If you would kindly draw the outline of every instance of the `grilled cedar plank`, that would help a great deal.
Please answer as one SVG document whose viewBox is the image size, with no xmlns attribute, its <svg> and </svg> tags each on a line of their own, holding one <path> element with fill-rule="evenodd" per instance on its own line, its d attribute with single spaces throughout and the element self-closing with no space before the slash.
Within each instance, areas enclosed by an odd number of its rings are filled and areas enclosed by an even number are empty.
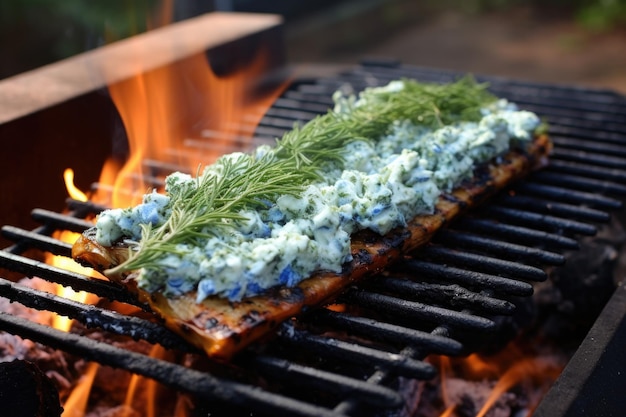
<svg viewBox="0 0 626 417">
<path fill-rule="evenodd" d="M 551 147 L 549 139 L 544 135 L 538 135 L 526 151 L 513 150 L 493 163 L 477 168 L 472 179 L 466 181 L 450 193 L 440 196 L 433 214 L 420 215 L 409 222 L 406 228 L 397 228 L 382 237 L 366 230 L 352 236 L 352 247 L 353 261 L 345 265 L 341 274 L 320 272 L 303 281 L 293 288 L 282 287 L 269 290 L 265 294 L 248 298 L 236 303 L 217 297 L 209 298 L 197 305 L 194 292 L 179 297 L 169 298 L 158 292 L 150 294 L 138 290 L 131 277 L 109 277 L 123 284 L 151 306 L 154 312 L 164 319 L 167 326 L 212 357 L 226 360 L 247 345 L 267 334 L 281 322 L 301 312 L 304 307 L 320 305 L 330 302 L 347 287 L 365 277 L 379 272 L 403 255 L 427 243 L 438 230 L 459 215 L 462 211 L 479 203 L 536 167 L 543 165 Z M 92 235 L 85 233 L 73 246 L 73 257 L 82 264 L 89 264 L 102 271 L 117 265 L 123 261 L 128 252 L 122 246 L 110 248 L 99 246 Z"/>
</svg>

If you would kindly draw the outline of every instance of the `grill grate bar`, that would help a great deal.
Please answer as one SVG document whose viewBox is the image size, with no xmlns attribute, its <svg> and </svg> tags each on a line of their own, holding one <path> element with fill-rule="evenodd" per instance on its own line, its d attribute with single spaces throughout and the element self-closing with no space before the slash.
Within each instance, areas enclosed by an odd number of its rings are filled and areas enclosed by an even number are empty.
<svg viewBox="0 0 626 417">
<path fill-rule="evenodd" d="M 598 230 L 594 226 L 589 224 L 553 216 L 536 213 L 494 205 L 483 207 L 480 210 L 483 214 L 502 221 L 507 221 L 518 224 L 541 230 L 546 230 L 558 233 L 559 232 L 592 236 L 596 234 Z"/>
<path fill-rule="evenodd" d="M 416 299 L 424 302 L 444 304 L 456 308 L 470 309 L 474 312 L 481 312 L 490 314 L 509 315 L 513 313 L 515 306 L 508 301 L 497 299 L 493 297 L 470 291 L 458 284 L 446 285 L 441 284 L 412 281 L 399 273 L 397 277 L 392 276 L 384 278 L 384 283 L 379 280 L 372 280 L 370 286 L 380 291 L 391 291 L 401 294 L 406 298 Z"/>
<path fill-rule="evenodd" d="M 414 345 L 418 345 L 429 351 L 449 355 L 457 355 L 461 352 L 462 346 L 458 341 L 450 338 L 436 335 L 422 331 L 384 322 L 361 316 L 355 316 L 343 313 L 339 313 L 328 309 L 317 309 L 308 313 L 301 321 L 318 325 L 324 324 L 347 330 L 352 333 L 360 334 L 379 341 Z"/>
<path fill-rule="evenodd" d="M 95 215 L 109 208 L 109 207 L 96 203 L 89 201 L 85 202 L 69 198 L 66 201 L 67 206 L 74 213 L 76 217 L 80 217 L 85 218 L 91 215 Z M 93 224 L 89 222 L 91 227 Z"/>
<path fill-rule="evenodd" d="M 550 120 L 550 129 L 556 133 L 558 133 L 563 136 L 571 136 L 567 133 L 571 131 L 576 132 L 577 129 L 582 129 L 588 132 L 592 132 L 595 130 L 602 130 L 609 132 L 620 134 L 626 133 L 626 126 L 622 123 L 615 123 L 608 121 L 582 118 L 578 118 L 574 116 L 558 116 L 551 113 Z"/>
<path fill-rule="evenodd" d="M 543 281 L 547 278 L 544 270 L 539 268 L 510 261 L 495 258 L 487 256 L 457 251 L 446 247 L 435 245 L 428 245 L 420 249 L 420 251 L 414 255 L 420 259 L 433 259 L 447 265 L 457 265 L 466 268 L 472 268 L 479 271 L 534 281 Z"/>
<path fill-rule="evenodd" d="M 268 116 L 268 124 L 276 126 L 280 126 L 280 124 L 276 124 L 276 122 L 283 123 L 282 121 L 286 119 L 294 119 L 300 121 L 310 120 L 317 116 L 320 112 L 324 113 L 329 109 L 327 108 L 320 111 L 303 111 L 302 107 L 298 106 L 290 108 L 273 106 L 266 112 L 266 116 Z M 290 125 L 289 128 L 293 127 L 293 125 Z"/>
<path fill-rule="evenodd" d="M 538 172 L 532 176 L 532 181 L 547 185 L 557 186 L 563 188 L 569 188 L 579 190 L 593 194 L 593 192 L 622 196 L 626 195 L 626 186 L 609 181 L 592 179 L 570 174 L 549 172 Z M 621 205 L 621 202 L 616 202 L 608 200 L 602 204 L 606 209 L 608 205 L 616 206 L 617 204 Z"/>
<path fill-rule="evenodd" d="M 619 209 L 622 205 L 620 201 L 612 198 L 602 196 L 602 195 L 569 189 L 562 187 L 551 186 L 529 181 L 526 181 L 514 187 L 517 192 L 522 192 L 553 199 L 559 201 L 584 205 L 611 210 Z"/>
<path fill-rule="evenodd" d="M 562 138 L 570 138 L 575 141 L 576 138 L 593 139 L 606 143 L 613 143 L 617 145 L 623 142 L 626 131 L 626 122 L 614 122 L 610 120 L 602 119 L 587 119 L 583 118 L 561 119 L 557 117 L 550 119 L 550 123 L 551 131 Z M 590 145 L 582 143 L 585 147 Z"/>
<path fill-rule="evenodd" d="M 217 400 L 232 404 L 236 404 L 273 415 L 289 415 L 307 417 L 325 416 L 330 417 L 347 417 L 345 415 L 305 402 L 275 394 L 257 387 L 215 377 L 205 373 L 124 349 L 73 334 L 64 332 L 14 316 L 0 311 L 0 327 L 6 331 L 69 353 L 116 368 L 121 368 L 151 378 L 177 390 L 188 392 L 200 398 Z"/>
<path fill-rule="evenodd" d="M 378 312 L 390 313 L 401 317 L 418 320 L 422 320 L 438 324 L 445 323 L 453 327 L 461 329 L 488 330 L 492 329 L 494 324 L 491 320 L 472 314 L 466 314 L 452 310 L 417 302 L 411 301 L 377 293 L 351 288 L 339 297 L 340 301 L 348 302 L 369 308 L 375 308 Z"/>
<path fill-rule="evenodd" d="M 551 153 L 551 159 L 557 159 L 573 162 L 579 162 L 579 163 L 595 165 L 599 167 L 614 168 L 621 170 L 626 166 L 626 158 L 597 154 L 577 150 L 554 148 Z"/>
<path fill-rule="evenodd" d="M 285 92 L 285 96 L 290 99 L 295 100 L 299 100 L 305 102 L 315 103 L 316 105 L 325 106 L 327 109 L 334 106 L 334 102 L 330 96 L 317 88 L 312 90 L 310 85 L 302 85 L 296 90 L 290 90 Z"/>
<path fill-rule="evenodd" d="M 311 388 L 332 392 L 337 395 L 346 396 L 351 396 L 362 402 L 380 407 L 391 407 L 396 408 L 401 405 L 402 399 L 395 390 L 379 385 L 372 384 L 353 378 L 343 376 L 308 366 L 303 366 L 283 359 L 265 355 L 257 355 L 251 361 L 255 367 L 272 377 L 288 382 L 292 384 L 297 381 L 298 385 L 305 385 Z"/>
<path fill-rule="evenodd" d="M 453 282 L 468 286 L 471 288 L 481 287 L 490 288 L 499 293 L 511 295 L 526 296 L 531 295 L 533 291 L 532 285 L 526 282 L 469 270 L 465 269 L 457 268 L 447 265 L 414 259 L 407 259 L 398 262 L 390 268 L 394 271 L 409 271 L 413 274 L 423 279 L 428 278 L 434 279 L 442 281 Z"/>
<path fill-rule="evenodd" d="M 77 291 L 86 291 L 92 293 L 101 297 L 119 301 L 128 304 L 145 307 L 137 301 L 135 297 L 126 290 L 108 281 L 90 279 L 84 275 L 46 264 L 46 263 L 10 253 L 4 251 L 0 251 L 0 267 L 4 268 L 32 277 L 37 277 L 66 286 L 70 287 Z"/>
<path fill-rule="evenodd" d="M 274 102 L 274 106 L 284 109 L 289 110 L 298 110 L 300 109 L 305 110 L 316 115 L 324 113 L 328 111 L 328 106 L 313 102 L 309 102 L 290 99 L 285 97 L 281 97 Z M 287 114 L 283 114 L 284 117 L 292 118 Z"/>
<path fill-rule="evenodd" d="M 575 239 L 562 235 L 525 227 L 508 224 L 499 223 L 492 220 L 466 216 L 455 222 L 454 226 L 459 229 L 472 231 L 476 233 L 482 233 L 500 237 L 504 239 L 521 242 L 538 247 L 552 247 L 562 249 L 574 250 L 579 248 L 578 242 Z"/>
<path fill-rule="evenodd" d="M 625 136 L 616 134 L 612 135 L 602 134 L 602 132 L 594 131 L 585 132 L 580 128 L 575 130 L 578 132 L 576 136 L 569 134 L 565 136 L 555 133 L 560 131 L 559 126 L 550 127 L 550 138 L 556 147 L 567 149 L 577 149 L 581 151 L 585 151 L 608 155 L 619 156 L 626 156 L 626 150 L 623 145 Z"/>
<path fill-rule="evenodd" d="M 31 248 L 47 251 L 53 254 L 67 257 L 71 257 L 71 251 L 72 245 L 68 243 L 60 241 L 54 238 L 31 231 L 27 231 L 23 229 L 11 226 L 3 226 L 1 230 L 3 236 L 10 240 L 24 244 Z"/>
<path fill-rule="evenodd" d="M 4 279 L 0 278 L 0 295 L 25 306 L 41 310 L 48 310 L 79 321 L 89 328 L 100 328 L 113 333 L 129 336 L 136 340 L 143 339 L 152 343 L 160 343 L 163 347 L 178 349 L 184 351 L 190 351 L 190 345 L 178 336 L 161 325 L 140 318 L 122 314 L 75 301 L 46 292 L 16 284 Z"/>
<path fill-rule="evenodd" d="M 265 142 L 273 143 L 274 139 L 282 136 L 286 132 L 286 128 L 280 128 L 275 125 L 266 125 L 262 119 L 256 131 L 256 135 L 265 138 Z M 292 124 L 290 128 L 294 126 Z"/>
<path fill-rule="evenodd" d="M 615 169 L 600 167 L 583 163 L 576 163 L 560 160 L 551 160 L 550 164 L 545 170 L 545 172 L 557 172 L 577 175 L 621 183 L 626 182 L 626 171 L 619 169 Z"/>
<path fill-rule="evenodd" d="M 456 246 L 466 250 L 478 249 L 495 255 L 499 255 L 510 260 L 514 259 L 519 262 L 524 263 L 555 265 L 561 265 L 566 261 L 563 255 L 532 247 L 524 246 L 483 237 L 468 233 L 446 229 L 439 232 L 434 238 L 433 242 L 449 246 Z"/>
<path fill-rule="evenodd" d="M 81 219 L 66 215 L 43 209 L 34 209 L 31 213 L 32 218 L 37 221 L 43 223 L 52 228 L 57 229 L 67 230 L 79 233 L 94 225 L 91 222 Z"/>
<path fill-rule="evenodd" d="M 311 119 L 298 117 L 298 115 L 294 113 L 293 117 L 288 118 L 276 117 L 268 117 L 263 119 L 262 122 L 265 125 L 271 126 L 274 128 L 278 128 L 282 129 L 280 137 L 282 133 L 293 128 L 294 124 L 300 124 Z"/>
<path fill-rule="evenodd" d="M 610 216 L 607 212 L 586 207 L 554 202 L 547 200 L 525 196 L 520 194 L 512 195 L 502 195 L 497 198 L 498 203 L 505 206 L 520 208 L 539 213 L 546 213 L 554 215 L 558 217 L 564 217 L 582 222 L 601 222 L 605 223 L 609 221 Z"/>
<path fill-rule="evenodd" d="M 393 374 L 387 367 L 382 369 L 379 369 L 374 372 L 367 378 L 367 382 L 374 384 L 381 384 Z M 358 402 L 351 398 L 348 398 L 335 407 L 335 411 L 345 413 L 353 414 L 358 411 L 359 406 Z M 400 351 L 400 355 L 409 358 L 414 358 L 424 356 L 424 353 L 417 347 L 413 345 L 409 345 Z M 449 334 L 448 326 L 442 325 L 434 329 L 431 333 L 438 336 L 447 337 Z"/>
<path fill-rule="evenodd" d="M 395 353 L 385 351 L 329 337 L 322 337 L 301 329 L 296 329 L 292 323 L 285 322 L 280 325 L 278 335 L 280 341 L 303 350 L 310 351 L 328 358 L 336 358 L 344 362 L 348 361 L 362 366 L 373 367 L 382 367 L 392 370 L 396 374 L 410 378 L 427 379 L 434 377 L 436 371 L 430 364 Z"/>
</svg>

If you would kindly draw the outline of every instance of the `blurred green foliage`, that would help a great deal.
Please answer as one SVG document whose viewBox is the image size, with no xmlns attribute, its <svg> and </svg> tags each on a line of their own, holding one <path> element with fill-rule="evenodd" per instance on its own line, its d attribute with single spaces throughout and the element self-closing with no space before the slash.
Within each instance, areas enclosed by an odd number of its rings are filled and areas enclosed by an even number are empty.
<svg viewBox="0 0 626 417">
<path fill-rule="evenodd" d="M 626 27 L 626 0 L 598 0 L 596 1 L 590 1 L 582 2 L 577 11 L 576 18 L 582 25 L 589 29 L 599 31 L 604 31 Z"/>
<path fill-rule="evenodd" d="M 572 20 L 587 29 L 595 31 L 607 31 L 626 27 L 626 0 L 463 0 L 433 0 L 429 2 L 441 9 L 448 9 L 452 7 L 459 11 L 476 14 L 497 10 L 504 10 L 519 6 L 529 7 L 539 14 L 543 12 L 547 13 L 551 16 L 556 16 Z"/>
<path fill-rule="evenodd" d="M 162 0 L 0 0 L 0 79 L 44 65 L 147 30 L 149 21 L 161 9 Z M 570 19 L 593 31 L 606 31 L 626 27 L 626 0 L 433 0 L 419 2 L 420 14 L 427 14 L 452 8 L 458 11 L 475 14 L 496 10 L 504 10 L 518 6 L 532 7 L 535 13 L 544 13 L 564 19 Z M 306 15 L 313 0 L 277 0 L 273 3 L 268 0 L 233 0 L 237 11 L 274 12 L 280 13 L 289 10 L 292 14 L 297 9 Z M 183 11 L 179 18 L 189 17 L 197 12 L 198 7 L 211 8 L 214 2 L 210 0 L 172 0 L 175 8 Z M 386 15 L 389 20 L 398 21 L 409 17 L 396 14 Z M 325 1 L 317 0 L 318 8 L 322 11 L 330 7 Z M 392 4 L 416 0 L 378 0 Z M 278 10 L 269 10 L 270 4 Z M 360 0 L 341 0 L 356 2 Z M 351 36 L 359 36 L 358 32 Z"/>
<path fill-rule="evenodd" d="M 476 0 L 484 8 L 499 8 L 508 7 L 515 4 L 520 5 L 527 4 L 531 4 L 535 10 L 540 11 L 543 9 L 548 10 L 552 15 L 561 13 L 563 17 L 570 17 L 584 28 L 595 31 L 607 31 L 620 28 L 626 28 L 626 0 L 534 0 L 529 2 L 521 0 Z"/>
<path fill-rule="evenodd" d="M 159 4 L 158 0 L 99 0 L 94 1 L 78 0 L 1 0 L 0 5 L 0 79 L 21 72 L 32 69 L 129 36 L 146 31 L 148 18 L 154 14 Z"/>
</svg>

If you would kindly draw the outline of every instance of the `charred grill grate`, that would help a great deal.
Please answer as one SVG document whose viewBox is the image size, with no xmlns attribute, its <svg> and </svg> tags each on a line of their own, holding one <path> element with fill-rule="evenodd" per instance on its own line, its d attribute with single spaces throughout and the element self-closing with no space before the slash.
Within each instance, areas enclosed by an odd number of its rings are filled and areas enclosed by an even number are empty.
<svg viewBox="0 0 626 417">
<path fill-rule="evenodd" d="M 374 414 L 403 406 L 397 378 L 430 379 L 436 370 L 422 359 L 432 353 L 458 355 L 466 349 L 459 336 L 468 332 L 497 332 L 496 317 L 511 315 L 515 309 L 514 298 L 531 296 L 534 282 L 546 280 L 545 268 L 564 264 L 567 252 L 577 248 L 580 237 L 596 234 L 596 224 L 610 221 L 608 212 L 621 208 L 620 200 L 626 193 L 626 98 L 612 92 L 520 82 L 496 78 L 478 78 L 489 82 L 492 91 L 544 116 L 550 124 L 555 147 L 549 166 L 520 182 L 438 234 L 430 245 L 386 271 L 384 279 L 373 279 L 347 290 L 337 301 L 346 305 L 343 311 L 319 308 L 281 325 L 270 342 L 255 345 L 236 358 L 231 366 L 214 365 L 220 370 L 215 375 L 132 352 L 81 336 L 61 332 L 6 313 L 0 313 L 0 329 L 103 364 L 123 368 L 205 399 L 273 415 L 329 416 L 362 415 L 368 409 Z M 46 264 L 29 255 L 34 250 L 70 257 L 71 246 L 49 236 L 58 229 L 80 232 L 92 224 L 83 219 L 104 209 L 96 204 L 68 201 L 69 214 L 61 214 L 40 209 L 33 210 L 32 216 L 43 225 L 33 232 L 6 225 L 1 232 L 16 244 L 0 252 L 0 268 L 25 276 L 35 276 L 119 302 L 137 305 L 136 301 L 117 286 Z M 454 81 L 456 73 L 383 63 L 368 63 L 332 77 L 296 81 L 273 105 L 255 132 L 259 143 L 274 139 L 299 121 L 307 121 L 332 105 L 331 93 L 347 86 L 355 91 L 402 77 L 439 82 Z M 129 317 L 106 308 L 87 305 L 26 287 L 0 278 L 0 296 L 29 307 L 58 312 L 91 327 L 194 354 L 195 350 L 152 318 Z M 254 377 L 263 378 L 264 384 L 255 383 Z"/>
</svg>

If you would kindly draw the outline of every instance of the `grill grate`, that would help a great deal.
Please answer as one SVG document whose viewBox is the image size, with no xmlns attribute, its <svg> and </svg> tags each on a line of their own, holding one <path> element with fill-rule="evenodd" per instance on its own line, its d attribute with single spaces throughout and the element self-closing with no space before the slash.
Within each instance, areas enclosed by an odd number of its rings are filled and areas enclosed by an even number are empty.
<svg viewBox="0 0 626 417">
<path fill-rule="evenodd" d="M 495 317 L 514 313 L 514 298 L 532 295 L 534 282 L 546 280 L 545 268 L 564 264 L 567 252 L 577 248 L 579 237 L 595 235 L 597 223 L 609 222 L 609 211 L 621 209 L 620 198 L 626 194 L 626 116 L 626 99 L 614 92 L 520 82 L 492 77 L 478 78 L 489 83 L 492 91 L 542 115 L 550 124 L 555 146 L 550 165 L 503 193 L 438 234 L 431 244 L 386 271 L 383 279 L 373 279 L 349 289 L 337 301 L 347 306 L 344 312 L 318 308 L 281 325 L 271 341 L 251 347 L 232 362 L 216 376 L 118 348 L 84 337 L 59 331 L 0 312 L 0 329 L 107 365 L 123 368 L 200 397 L 271 415 L 338 416 L 374 414 L 403 406 L 397 377 L 427 379 L 435 376 L 435 369 L 423 359 L 431 353 L 458 355 L 465 349 L 456 334 L 497 331 Z M 29 256 L 31 248 L 69 258 L 72 247 L 49 236 L 56 230 L 82 231 L 92 224 L 83 219 L 104 209 L 98 205 L 68 200 L 69 214 L 33 209 L 32 216 L 43 225 L 33 232 L 6 225 L 1 233 L 16 244 L 0 252 L 0 267 L 22 275 L 38 277 L 109 299 L 145 308 L 117 286 L 43 263 Z M 296 81 L 274 104 L 256 130 L 255 144 L 268 143 L 298 122 L 306 122 L 332 105 L 331 93 L 340 87 L 358 90 L 403 77 L 439 82 L 453 81 L 460 74 L 385 63 L 368 63 L 328 78 Z M 36 309 L 55 311 L 93 327 L 193 354 L 197 351 L 153 319 L 126 316 L 103 307 L 89 306 L 0 279 L 0 296 Z M 265 381 L 262 385 L 253 380 L 257 374 Z"/>
</svg>

